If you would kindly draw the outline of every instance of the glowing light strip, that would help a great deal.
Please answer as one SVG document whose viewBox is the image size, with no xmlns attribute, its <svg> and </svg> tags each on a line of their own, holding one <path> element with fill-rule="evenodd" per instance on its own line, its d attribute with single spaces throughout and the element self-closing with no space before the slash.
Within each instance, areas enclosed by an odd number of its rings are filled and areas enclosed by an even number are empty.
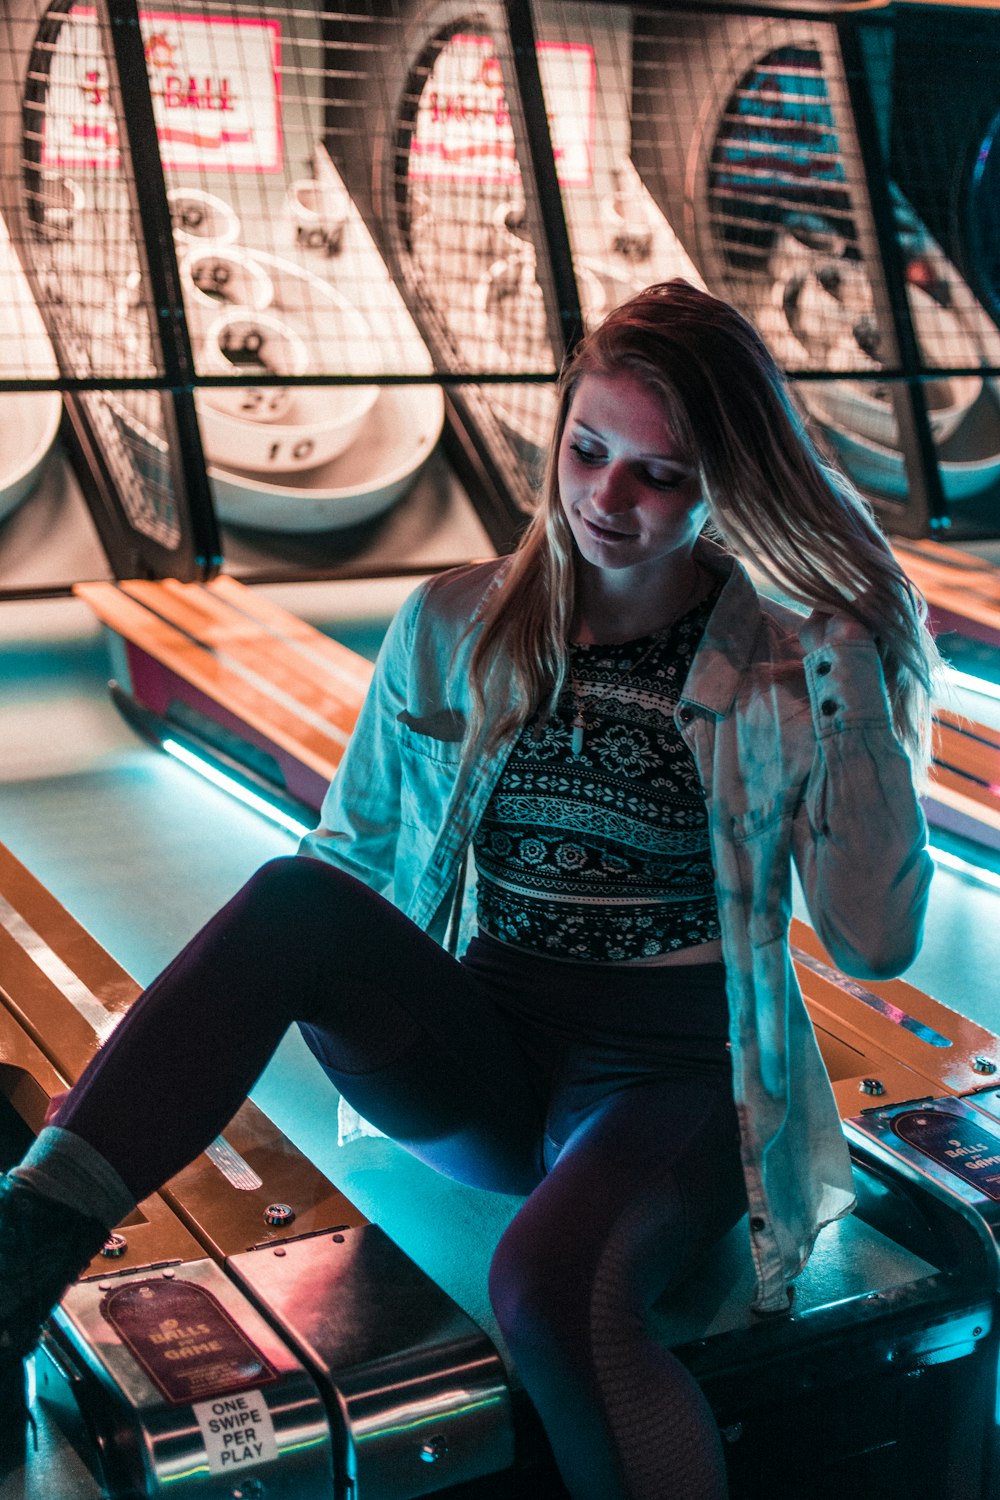
<svg viewBox="0 0 1000 1500">
<path fill-rule="evenodd" d="M 936 863 L 990 889 L 1000 891 L 1000 874 L 984 867 L 973 864 L 959 856 L 930 843 L 929 849 Z"/>
<path fill-rule="evenodd" d="M 947 680 L 955 686 L 1000 702 L 1000 683 L 996 683 L 974 675 L 963 672 L 950 666 L 946 670 Z"/>
<path fill-rule="evenodd" d="M 243 785 L 173 739 L 167 739 L 162 742 L 162 748 L 173 757 L 213 784 L 297 837 L 303 837 L 309 830 L 307 826 L 266 799 Z"/>
</svg>

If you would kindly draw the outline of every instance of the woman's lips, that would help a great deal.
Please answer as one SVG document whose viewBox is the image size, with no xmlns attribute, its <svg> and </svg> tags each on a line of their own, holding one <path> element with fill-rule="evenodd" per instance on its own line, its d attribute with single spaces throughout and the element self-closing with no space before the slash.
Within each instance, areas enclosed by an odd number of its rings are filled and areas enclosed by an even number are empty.
<svg viewBox="0 0 1000 1500">
<path fill-rule="evenodd" d="M 618 541 L 632 539 L 633 533 L 626 532 L 603 526 L 583 516 L 583 524 L 589 535 L 600 541 Z"/>
</svg>

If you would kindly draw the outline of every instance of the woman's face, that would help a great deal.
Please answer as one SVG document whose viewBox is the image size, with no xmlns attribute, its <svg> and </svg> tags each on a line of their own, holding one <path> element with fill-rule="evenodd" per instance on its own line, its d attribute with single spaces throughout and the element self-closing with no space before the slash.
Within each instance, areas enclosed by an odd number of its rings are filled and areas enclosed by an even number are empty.
<svg viewBox="0 0 1000 1500">
<path fill-rule="evenodd" d="M 661 398 L 631 371 L 582 375 L 573 393 L 558 451 L 557 470 L 560 500 L 579 551 L 587 562 L 605 571 L 681 562 L 689 553 L 708 516 L 697 471 L 671 434 Z"/>
</svg>

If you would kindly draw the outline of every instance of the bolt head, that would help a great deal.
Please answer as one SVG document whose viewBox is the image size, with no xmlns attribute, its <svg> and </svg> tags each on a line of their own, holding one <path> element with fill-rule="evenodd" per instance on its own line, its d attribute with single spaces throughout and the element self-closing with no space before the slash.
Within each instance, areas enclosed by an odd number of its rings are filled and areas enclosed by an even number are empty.
<svg viewBox="0 0 1000 1500">
<path fill-rule="evenodd" d="M 434 1463 L 445 1457 L 448 1451 L 448 1442 L 444 1435 L 436 1434 L 426 1440 L 421 1446 L 419 1450 L 420 1459 L 427 1463 Z"/>
<path fill-rule="evenodd" d="M 290 1205 L 282 1203 L 271 1203 L 264 1211 L 264 1222 L 273 1227 L 284 1227 L 293 1222 L 296 1214 Z"/>
</svg>

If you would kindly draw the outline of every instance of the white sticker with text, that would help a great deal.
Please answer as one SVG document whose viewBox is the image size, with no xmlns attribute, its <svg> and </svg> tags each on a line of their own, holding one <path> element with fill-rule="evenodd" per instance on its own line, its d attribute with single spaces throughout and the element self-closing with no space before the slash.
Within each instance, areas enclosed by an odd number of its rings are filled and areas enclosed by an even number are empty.
<svg viewBox="0 0 1000 1500">
<path fill-rule="evenodd" d="M 260 1464 L 278 1456 L 277 1444 L 270 1412 L 260 1391 L 249 1391 L 194 1404 L 192 1408 L 205 1442 L 210 1473 L 233 1473 L 245 1467 Z"/>
</svg>

